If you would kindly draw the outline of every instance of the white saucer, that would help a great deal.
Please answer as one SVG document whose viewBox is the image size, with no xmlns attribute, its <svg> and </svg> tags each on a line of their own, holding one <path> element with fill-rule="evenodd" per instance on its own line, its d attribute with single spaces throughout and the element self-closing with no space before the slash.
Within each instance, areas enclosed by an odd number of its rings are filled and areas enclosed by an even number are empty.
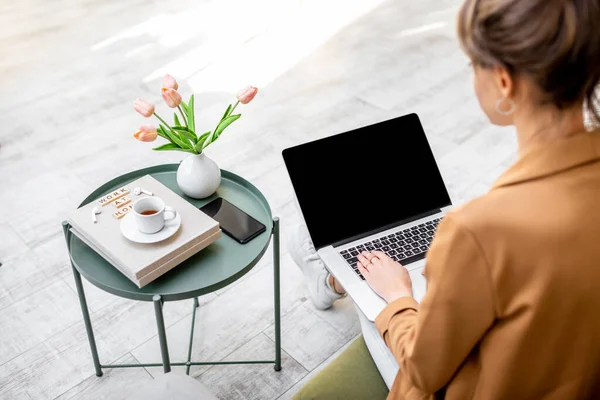
<svg viewBox="0 0 600 400">
<path fill-rule="evenodd" d="M 179 212 L 173 220 L 166 221 L 162 230 L 153 234 L 146 234 L 139 231 L 136 224 L 133 211 L 124 216 L 121 222 L 120 227 L 122 234 L 128 239 L 134 242 L 141 243 L 156 243 L 169 238 L 177 232 L 181 225 L 181 218 Z"/>
</svg>

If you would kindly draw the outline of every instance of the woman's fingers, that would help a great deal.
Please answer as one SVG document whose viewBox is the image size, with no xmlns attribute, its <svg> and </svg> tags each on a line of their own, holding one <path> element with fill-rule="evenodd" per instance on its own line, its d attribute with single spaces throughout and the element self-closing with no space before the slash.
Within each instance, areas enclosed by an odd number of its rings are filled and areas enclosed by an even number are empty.
<svg viewBox="0 0 600 400">
<path fill-rule="evenodd" d="M 370 253 L 372 252 L 367 251 L 362 251 L 364 252 L 359 253 L 368 259 L 369 261 L 373 256 L 374 255 Z"/>
<path fill-rule="evenodd" d="M 369 252 L 364 252 L 358 255 L 359 262 L 357 264 L 360 273 L 364 276 L 369 273 L 369 266 L 372 266 L 370 259 L 372 256 Z"/>
<path fill-rule="evenodd" d="M 372 263 L 377 257 L 372 253 L 367 251 L 365 251 L 360 254 L 364 257 L 368 260 L 368 261 Z"/>
<path fill-rule="evenodd" d="M 358 255 L 358 265 L 364 267 L 362 268 L 366 268 L 370 261 L 366 256 L 365 253 L 362 253 Z"/>
<path fill-rule="evenodd" d="M 375 256 L 377 260 L 383 260 L 390 257 L 386 253 L 379 251 L 373 251 L 373 255 Z"/>
<path fill-rule="evenodd" d="M 360 273 L 364 276 L 363 277 L 369 272 L 367 268 L 366 269 L 360 261 L 357 265 Z"/>
</svg>

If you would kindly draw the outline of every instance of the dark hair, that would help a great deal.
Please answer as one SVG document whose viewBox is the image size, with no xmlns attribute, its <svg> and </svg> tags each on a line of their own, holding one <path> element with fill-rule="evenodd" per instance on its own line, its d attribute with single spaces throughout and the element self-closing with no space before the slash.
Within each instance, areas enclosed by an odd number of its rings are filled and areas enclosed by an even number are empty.
<svg viewBox="0 0 600 400">
<path fill-rule="evenodd" d="M 600 0 L 465 0 L 458 17 L 458 34 L 462 47 L 475 64 L 486 68 L 501 66 L 505 68 L 512 74 L 527 76 L 539 87 L 541 95 L 540 102 L 546 104 L 550 103 L 562 110 L 585 100 L 596 120 L 600 123 L 600 112 L 593 107 L 596 100 L 596 88 L 600 82 Z"/>
</svg>

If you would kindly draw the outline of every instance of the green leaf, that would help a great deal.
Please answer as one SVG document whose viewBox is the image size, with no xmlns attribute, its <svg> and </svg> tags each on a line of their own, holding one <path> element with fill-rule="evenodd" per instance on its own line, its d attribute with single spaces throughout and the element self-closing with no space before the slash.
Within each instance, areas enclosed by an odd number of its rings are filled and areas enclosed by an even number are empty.
<svg viewBox="0 0 600 400">
<path fill-rule="evenodd" d="M 161 124 L 157 130 L 157 134 L 162 137 L 168 140 L 170 140 L 169 138 L 164 131 L 164 130 Z"/>
<path fill-rule="evenodd" d="M 188 127 L 179 125 L 175 125 L 175 126 L 171 127 L 176 130 L 183 130 L 193 134 L 194 132 L 190 129 Z"/>
<path fill-rule="evenodd" d="M 230 104 L 226 110 L 221 120 L 225 119 L 226 118 L 229 116 L 232 110 L 232 105 Z"/>
<path fill-rule="evenodd" d="M 194 107 L 194 95 L 191 95 L 187 108 L 186 113 L 188 121 L 188 126 L 191 130 L 195 132 L 195 128 Z"/>
<path fill-rule="evenodd" d="M 208 137 L 211 133 L 211 131 L 208 131 L 200 136 L 197 141 L 195 148 L 196 151 L 200 153 L 203 148 L 203 144 L 204 142 Z"/>
<path fill-rule="evenodd" d="M 225 129 L 234 122 L 241 117 L 241 114 L 237 114 L 228 117 L 222 120 L 217 127 L 213 133 L 204 143 L 202 149 L 206 148 L 210 144 L 217 140 L 218 138 Z"/>
<path fill-rule="evenodd" d="M 186 113 L 187 115 L 188 106 L 182 99 L 181 105 L 184 111 L 184 113 Z"/>
<path fill-rule="evenodd" d="M 176 113 L 174 113 L 174 122 L 176 126 L 178 125 L 182 125 L 181 124 L 178 117 Z"/>
<path fill-rule="evenodd" d="M 182 150 L 178 146 L 172 143 L 166 143 L 168 144 L 164 144 L 155 148 L 152 149 L 158 151 L 177 150 Z"/>
<path fill-rule="evenodd" d="M 187 136 L 180 132 L 177 132 L 181 141 L 185 143 L 185 148 L 194 149 L 195 144 L 195 140 L 191 139 Z"/>
<path fill-rule="evenodd" d="M 187 143 L 181 140 L 181 138 L 176 134 L 172 132 L 171 131 L 171 130 L 166 128 L 161 125 L 160 127 L 161 127 L 164 133 L 168 136 L 168 140 L 177 145 L 181 148 L 184 149 L 191 149 L 192 147 Z"/>
<path fill-rule="evenodd" d="M 181 151 L 190 153 L 194 154 L 198 154 L 193 150 L 187 149 L 183 149 L 174 144 L 170 143 L 168 143 L 161 146 L 155 148 L 152 150 L 159 151 Z"/>
<path fill-rule="evenodd" d="M 192 142 L 192 146 L 196 144 L 197 140 L 197 139 L 196 135 L 191 132 L 185 127 L 178 126 L 174 126 L 173 129 L 180 134 L 181 137 L 185 137 L 191 140 Z"/>
<path fill-rule="evenodd" d="M 219 125 L 215 131 L 214 140 L 216 140 L 226 128 L 234 122 L 241 117 L 241 114 L 235 114 L 237 115 L 229 116 L 222 121 Z"/>
</svg>

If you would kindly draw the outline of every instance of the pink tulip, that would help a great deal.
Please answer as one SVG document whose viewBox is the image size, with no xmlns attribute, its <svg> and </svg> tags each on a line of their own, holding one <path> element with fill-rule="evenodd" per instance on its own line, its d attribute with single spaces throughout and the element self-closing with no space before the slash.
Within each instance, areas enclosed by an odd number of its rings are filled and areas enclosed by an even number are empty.
<svg viewBox="0 0 600 400">
<path fill-rule="evenodd" d="M 178 84 L 174 77 L 168 74 L 166 74 L 163 79 L 162 86 L 163 89 L 167 89 L 170 88 L 176 90 L 178 89 Z"/>
<path fill-rule="evenodd" d="M 245 88 L 238 92 L 237 97 L 240 103 L 245 104 L 249 103 L 256 95 L 258 91 L 257 87 L 249 86 Z"/>
<path fill-rule="evenodd" d="M 182 102 L 182 98 L 180 94 L 175 90 L 171 88 L 162 88 L 162 96 L 166 103 L 170 108 L 174 108 L 178 107 L 181 103 Z"/>
<path fill-rule="evenodd" d="M 153 104 L 149 102 L 138 98 L 134 103 L 133 106 L 136 111 L 143 116 L 148 118 L 154 114 L 155 108 L 154 104 Z"/>
<path fill-rule="evenodd" d="M 141 126 L 140 126 L 139 130 L 134 133 L 134 137 L 138 140 L 142 141 L 143 142 L 153 142 L 157 137 L 157 128 L 151 125 L 143 125 Z"/>
</svg>

